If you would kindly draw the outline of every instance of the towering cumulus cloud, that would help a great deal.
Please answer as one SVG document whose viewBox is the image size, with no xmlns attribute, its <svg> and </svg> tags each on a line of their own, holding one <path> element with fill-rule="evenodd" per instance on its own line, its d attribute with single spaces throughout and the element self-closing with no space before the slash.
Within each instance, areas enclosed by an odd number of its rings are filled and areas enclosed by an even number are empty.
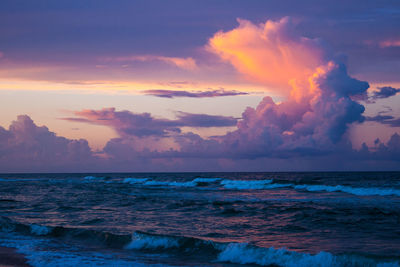
<svg viewBox="0 0 400 267">
<path fill-rule="evenodd" d="M 19 115 L 17 120 L 13 121 L 8 130 L 0 127 L 0 170 L 5 171 L 61 171 L 59 170 L 68 171 L 68 167 L 79 168 L 84 170 L 87 164 L 93 163 L 94 158 L 86 140 L 72 140 L 58 136 L 54 133 L 50 131 L 44 126 L 39 127 L 27 115 Z"/>
<path fill-rule="evenodd" d="M 287 98 L 285 102 L 276 103 L 269 97 L 265 97 L 256 109 L 247 108 L 243 114 L 243 119 L 238 124 L 238 129 L 223 138 L 223 143 L 228 147 L 236 149 L 242 153 L 270 156 L 304 151 L 324 152 L 333 150 L 344 134 L 349 124 L 363 121 L 364 107 L 351 99 L 352 96 L 363 94 L 369 87 L 368 83 L 351 78 L 347 73 L 346 68 L 343 64 L 334 60 L 319 40 L 306 38 L 297 34 L 293 24 L 289 18 L 284 18 L 278 21 L 268 21 L 263 24 L 256 25 L 248 21 L 239 20 L 239 26 L 231 31 L 216 33 L 209 41 L 208 48 L 223 60 L 230 63 L 243 75 L 248 79 L 264 84 Z"/>
</svg>

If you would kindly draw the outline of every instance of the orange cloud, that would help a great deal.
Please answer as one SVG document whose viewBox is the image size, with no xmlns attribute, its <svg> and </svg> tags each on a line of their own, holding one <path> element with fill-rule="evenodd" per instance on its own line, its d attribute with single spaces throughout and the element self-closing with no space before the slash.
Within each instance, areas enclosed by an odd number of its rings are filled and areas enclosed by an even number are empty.
<svg viewBox="0 0 400 267">
<path fill-rule="evenodd" d="M 239 27 L 227 32 L 217 32 L 209 41 L 208 50 L 216 54 L 222 59 L 230 63 L 242 74 L 249 80 L 258 82 L 268 86 L 278 87 L 279 93 L 286 95 L 292 90 L 292 87 L 297 87 L 302 84 L 307 83 L 307 79 L 315 72 L 317 67 L 324 63 L 324 52 L 318 40 L 302 37 L 296 34 L 293 29 L 294 28 L 289 18 L 285 17 L 278 21 L 269 21 L 256 25 L 251 22 L 246 20 L 238 19 Z"/>
</svg>

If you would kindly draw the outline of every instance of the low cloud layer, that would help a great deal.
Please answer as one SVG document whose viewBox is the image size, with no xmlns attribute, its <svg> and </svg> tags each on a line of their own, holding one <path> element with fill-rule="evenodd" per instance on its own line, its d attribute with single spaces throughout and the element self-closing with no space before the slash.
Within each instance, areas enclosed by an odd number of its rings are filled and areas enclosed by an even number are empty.
<svg viewBox="0 0 400 267">
<path fill-rule="evenodd" d="M 186 58 L 176 57 L 159 56 L 153 55 L 136 55 L 132 56 L 124 56 L 104 59 L 104 61 L 109 62 L 129 62 L 138 61 L 143 62 L 154 61 L 158 61 L 166 63 L 184 69 L 191 70 L 195 70 L 197 67 L 196 61 L 193 58 L 189 57 Z"/>
<path fill-rule="evenodd" d="M 176 115 L 177 118 L 173 120 L 153 117 L 150 113 L 133 113 L 129 111 L 116 111 L 115 108 L 105 108 L 101 110 L 84 110 L 75 112 L 76 118 L 62 118 L 65 120 L 95 124 L 108 126 L 112 128 L 121 136 L 129 136 L 144 137 L 149 136 L 166 137 L 181 132 L 181 127 L 193 127 L 197 128 L 216 127 L 224 127 L 235 126 L 237 122 L 237 118 L 231 117 L 214 115 L 200 114 L 194 114 L 182 112 L 177 112 Z"/>
<path fill-rule="evenodd" d="M 366 117 L 366 120 L 369 121 L 377 122 L 382 124 L 387 125 L 391 127 L 400 127 L 400 118 L 397 118 L 391 115 L 383 115 L 379 114 L 379 115 L 371 117 Z"/>
<path fill-rule="evenodd" d="M 142 92 L 146 94 L 146 95 L 150 95 L 158 97 L 167 98 L 187 97 L 192 98 L 209 98 L 213 97 L 232 96 L 243 95 L 247 95 L 250 93 L 235 91 L 234 90 L 230 91 L 221 89 L 221 90 L 202 91 L 198 91 L 170 90 L 158 90 L 154 89 L 156 90 L 146 90 Z"/>
<path fill-rule="evenodd" d="M 8 130 L 0 127 L 0 171 L 5 172 L 67 172 L 148 171 L 234 171 L 293 170 L 384 170 L 392 169 L 397 170 L 400 159 L 400 136 L 396 134 L 392 135 L 388 142 L 384 143 L 377 139 L 373 147 L 368 147 L 365 143 L 360 150 L 355 150 L 345 144 L 338 146 L 335 151 L 329 154 L 314 153 L 305 151 L 296 154 L 295 161 L 290 154 L 282 155 L 266 155 L 262 148 L 257 156 L 249 143 L 250 149 L 237 154 L 233 143 L 224 148 L 218 140 L 205 140 L 193 133 L 185 133 L 174 136 L 174 141 L 179 145 L 179 149 L 139 148 L 138 145 L 146 141 L 149 137 L 138 137 L 130 135 L 112 139 L 108 142 L 102 151 L 94 152 L 90 149 L 86 140 L 73 140 L 59 136 L 44 126 L 37 126 L 27 115 L 20 115 L 10 126 Z"/>
</svg>

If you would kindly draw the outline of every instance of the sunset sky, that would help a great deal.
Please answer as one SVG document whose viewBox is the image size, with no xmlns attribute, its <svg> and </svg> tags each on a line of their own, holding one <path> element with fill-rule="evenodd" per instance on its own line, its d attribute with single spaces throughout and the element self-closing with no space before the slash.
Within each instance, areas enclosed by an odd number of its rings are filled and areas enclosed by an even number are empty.
<svg viewBox="0 0 400 267">
<path fill-rule="evenodd" d="M 123 1 L 49 1 L 2 0 L 0 7 L 0 172 L 211 171 L 400 170 L 400 128 L 400 1 L 241 1 Z"/>
</svg>

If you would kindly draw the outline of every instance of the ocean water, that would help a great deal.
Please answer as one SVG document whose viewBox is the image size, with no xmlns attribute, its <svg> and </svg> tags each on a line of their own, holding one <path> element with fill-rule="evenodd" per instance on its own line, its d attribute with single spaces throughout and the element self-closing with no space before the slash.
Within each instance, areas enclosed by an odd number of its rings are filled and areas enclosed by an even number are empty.
<svg viewBox="0 0 400 267">
<path fill-rule="evenodd" d="M 31 266 L 298 266 L 400 266 L 400 173 L 341 173 L 152 173 L 96 174 L 0 174 L 0 246 L 14 247 L 26 255 Z"/>
</svg>

